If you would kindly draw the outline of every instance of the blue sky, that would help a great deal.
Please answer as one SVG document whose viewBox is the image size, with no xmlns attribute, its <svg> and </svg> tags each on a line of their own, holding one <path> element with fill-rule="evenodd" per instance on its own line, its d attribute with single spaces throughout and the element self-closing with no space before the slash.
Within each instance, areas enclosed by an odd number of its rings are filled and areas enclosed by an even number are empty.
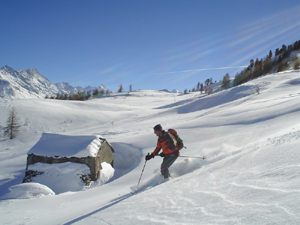
<svg viewBox="0 0 300 225">
<path fill-rule="evenodd" d="M 195 87 L 198 82 L 203 83 L 208 78 L 219 81 L 228 72 L 232 78 L 245 66 L 249 65 L 249 59 L 264 58 L 270 50 L 274 52 L 284 44 L 289 45 L 300 39 L 300 0 L 254 0 L 250 1 L 230 0 L 116 0 L 42 0 L 0 0 L 0 67 L 6 65 L 19 70 L 35 67 L 39 72 L 53 83 L 67 82 L 74 86 L 96 86 L 103 84 L 111 90 L 116 91 L 122 83 L 125 91 L 129 90 L 130 83 L 134 90 L 141 89 L 145 90 L 174 89 L 181 91 Z"/>
</svg>

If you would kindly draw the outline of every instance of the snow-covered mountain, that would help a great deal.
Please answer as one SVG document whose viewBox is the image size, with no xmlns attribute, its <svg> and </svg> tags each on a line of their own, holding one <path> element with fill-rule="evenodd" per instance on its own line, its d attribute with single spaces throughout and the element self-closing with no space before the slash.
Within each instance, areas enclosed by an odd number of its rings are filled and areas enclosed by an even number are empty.
<svg viewBox="0 0 300 225">
<path fill-rule="evenodd" d="M 84 88 L 80 86 L 75 87 L 78 91 L 82 92 L 85 91 L 85 92 L 89 91 L 98 90 L 99 92 L 101 91 L 105 91 L 103 92 L 109 91 L 102 83 L 101 85 L 96 87 L 88 86 Z"/>
<path fill-rule="evenodd" d="M 97 87 L 90 87 L 84 88 L 80 87 L 74 87 L 69 84 L 65 82 L 54 84 L 52 83 L 46 78 L 39 73 L 36 68 L 29 69 L 23 70 L 15 70 L 9 66 L 5 66 L 0 69 L 0 98 L 9 99 L 22 99 L 39 98 L 43 98 L 46 96 L 55 96 L 59 93 L 68 94 L 76 92 L 81 91 L 95 90 L 96 89 L 105 91 L 108 90 L 104 85 Z"/>
<path fill-rule="evenodd" d="M 69 93 L 67 94 L 77 92 L 78 90 L 79 89 L 75 88 L 68 83 L 66 82 L 61 82 L 63 83 L 58 83 L 54 84 L 58 90 L 57 94 L 58 93 Z"/>
</svg>

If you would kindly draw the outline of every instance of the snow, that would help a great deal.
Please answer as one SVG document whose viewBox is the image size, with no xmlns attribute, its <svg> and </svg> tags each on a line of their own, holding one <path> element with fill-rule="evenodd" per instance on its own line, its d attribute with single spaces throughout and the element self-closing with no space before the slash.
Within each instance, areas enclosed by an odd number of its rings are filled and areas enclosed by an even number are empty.
<svg viewBox="0 0 300 225">
<path fill-rule="evenodd" d="M 24 183 L 12 186 L 8 189 L 11 191 L 6 197 L 12 199 L 25 199 L 42 197 L 48 195 L 55 195 L 55 194 L 51 189 L 44 185 L 37 183 L 32 182 L 30 183 Z"/>
<path fill-rule="evenodd" d="M 85 174 L 89 174 L 90 172 L 89 167 L 84 164 L 65 162 L 67 163 L 50 164 L 38 163 L 28 166 L 28 170 L 39 171 L 43 171 L 44 174 L 31 178 L 32 181 L 45 185 L 50 188 L 53 192 L 57 194 L 69 191 L 78 191 L 82 190 L 84 186 L 80 179 L 80 175 Z"/>
<path fill-rule="evenodd" d="M 74 136 L 57 134 L 47 133 L 43 133 L 38 143 L 31 148 L 28 153 L 29 154 L 34 153 L 32 154 L 53 157 L 76 157 L 80 158 L 81 157 L 85 157 L 89 156 L 96 157 L 101 145 L 100 135 L 92 136 Z"/>
<path fill-rule="evenodd" d="M 198 92 L 187 95 L 147 90 L 134 92 L 129 94 L 113 94 L 109 97 L 82 102 L 39 99 L 0 100 L 0 126 L 5 126 L 9 110 L 14 106 L 23 125 L 16 138 L 11 140 L 1 138 L 0 143 L 0 224 L 183 224 L 300 224 L 300 167 L 299 158 L 300 136 L 300 71 L 289 71 L 264 76 L 237 87 L 217 92 L 207 96 Z M 68 178 L 60 177 L 61 181 L 55 182 L 48 177 L 39 177 L 50 182 L 42 185 L 38 179 L 31 183 L 22 184 L 26 165 L 26 155 L 28 151 L 52 152 L 49 142 L 44 138 L 54 136 L 59 137 L 61 142 L 74 143 L 93 141 L 97 135 L 106 138 L 115 150 L 114 169 L 108 164 L 102 164 L 103 172 L 99 180 L 84 189 Z M 181 157 L 170 167 L 171 180 L 161 182 L 160 167 L 163 158 L 156 157 L 145 164 L 144 156 L 155 149 L 157 138 L 153 133 L 153 126 L 161 123 L 164 129 L 175 128 L 187 148 L 182 150 L 180 155 L 197 157 L 206 156 L 205 160 L 198 158 Z M 64 163 L 59 166 L 33 164 L 32 167 L 47 166 L 54 175 L 57 170 L 76 176 L 80 173 L 84 173 L 86 168 L 82 165 L 75 169 Z M 86 145 L 77 147 L 78 154 L 86 155 L 89 151 Z M 144 164 L 145 165 L 138 191 L 133 196 L 130 192 L 136 189 Z M 62 148 L 66 155 L 71 150 Z M 255 90 L 259 86 L 259 95 Z M 37 143 L 42 145 L 38 149 Z M 56 154 L 62 154 L 59 150 Z"/>
</svg>

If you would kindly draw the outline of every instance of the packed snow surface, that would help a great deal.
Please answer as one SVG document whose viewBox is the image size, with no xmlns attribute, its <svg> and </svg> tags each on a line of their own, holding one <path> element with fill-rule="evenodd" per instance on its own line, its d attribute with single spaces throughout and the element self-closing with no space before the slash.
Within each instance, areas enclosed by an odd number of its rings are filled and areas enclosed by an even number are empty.
<svg viewBox="0 0 300 225">
<path fill-rule="evenodd" d="M 207 96 L 198 92 L 185 95 L 181 94 L 153 91 L 142 91 L 120 94 L 113 94 L 109 97 L 81 102 L 44 99 L 0 100 L 0 122 L 1 128 L 5 127 L 10 108 L 14 106 L 23 125 L 16 138 L 11 140 L 2 138 L 0 143 L 0 224 L 129 224 L 300 224 L 300 103 L 300 71 L 291 71 L 264 76 L 237 87 L 217 92 Z M 108 140 L 115 150 L 114 169 L 107 164 L 102 166 L 105 171 L 100 180 L 81 190 L 64 192 L 58 194 L 52 189 L 59 188 L 59 184 L 42 185 L 38 182 L 22 184 L 26 165 L 26 155 L 45 134 L 57 135 L 66 141 L 72 136 L 93 137 L 100 135 Z M 175 128 L 188 148 L 181 150 L 181 157 L 170 167 L 171 179 L 164 182 L 159 174 L 162 159 L 158 156 L 145 163 L 145 155 L 155 149 L 157 138 L 153 133 L 153 127 L 160 123 L 164 129 Z M 67 164 L 64 168 L 55 168 L 68 172 Z M 42 146 L 44 151 L 49 150 L 50 146 Z M 140 176 L 142 180 L 137 188 Z M 197 158 L 205 155 L 206 159 Z M 138 188 L 135 194 L 130 193 Z"/>
</svg>

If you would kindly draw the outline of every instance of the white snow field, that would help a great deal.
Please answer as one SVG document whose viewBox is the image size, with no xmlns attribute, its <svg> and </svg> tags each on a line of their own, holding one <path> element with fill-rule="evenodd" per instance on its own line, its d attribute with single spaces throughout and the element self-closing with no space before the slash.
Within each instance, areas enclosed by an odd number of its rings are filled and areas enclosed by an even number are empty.
<svg viewBox="0 0 300 225">
<path fill-rule="evenodd" d="M 140 91 L 80 102 L 44 99 L 0 100 L 0 125 L 4 128 L 10 110 L 14 105 L 22 126 L 16 138 L 11 140 L 2 138 L 0 144 L 0 224 L 110 224 L 114 225 L 155 224 L 300 224 L 300 71 L 288 71 L 258 78 L 243 85 L 212 94 L 207 96 L 198 92 L 187 95 L 154 91 Z M 95 182 L 89 187 L 82 186 L 81 190 L 57 193 L 42 183 L 21 183 L 25 172 L 27 152 L 39 141 L 43 133 L 49 133 L 65 135 L 101 135 L 115 148 L 115 160 L 114 169 L 104 166 L 102 173 L 102 181 Z M 180 151 L 181 155 L 195 157 L 206 156 L 205 160 L 198 158 L 181 157 L 170 167 L 171 179 L 160 184 L 160 165 L 163 159 L 158 156 L 147 162 L 140 183 L 140 191 L 132 196 L 131 191 L 135 190 L 145 162 L 145 155 L 154 150 L 157 140 L 152 128 L 157 124 L 161 124 L 164 129 L 173 128 L 177 130 L 187 148 Z M 51 186 L 61 185 L 64 181 L 49 177 L 46 182 L 51 182 Z M 259 86 L 259 95 L 255 90 Z M 70 183 L 67 178 L 64 183 Z"/>
</svg>

